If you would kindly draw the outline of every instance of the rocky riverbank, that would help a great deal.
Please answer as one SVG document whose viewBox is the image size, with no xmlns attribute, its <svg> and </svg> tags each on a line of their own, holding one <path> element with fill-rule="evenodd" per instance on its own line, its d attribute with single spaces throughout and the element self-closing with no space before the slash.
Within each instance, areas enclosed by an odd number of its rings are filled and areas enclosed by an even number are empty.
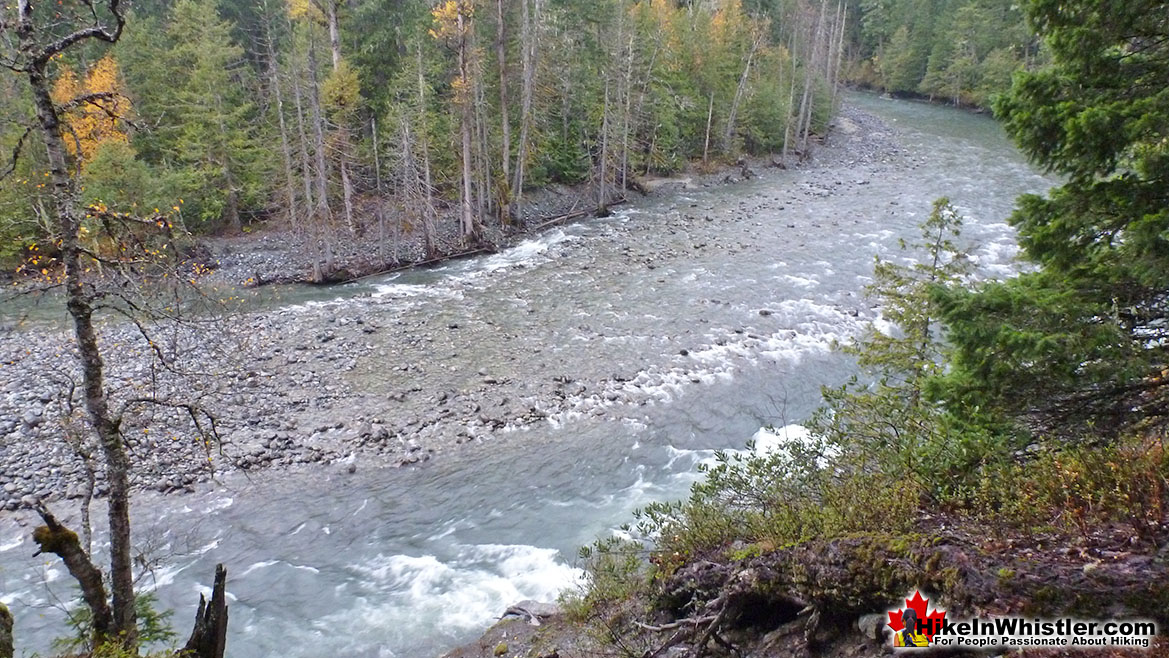
<svg viewBox="0 0 1169 658">
<path fill-rule="evenodd" d="M 1168 528 L 1141 542 L 1122 523 L 1098 527 L 1086 533 L 994 527 L 960 518 L 937 515 L 921 517 L 912 533 L 893 536 L 877 531 L 811 540 L 788 547 L 736 546 L 690 558 L 646 583 L 633 571 L 622 584 L 608 572 L 610 592 L 594 592 L 586 599 L 572 601 L 565 611 L 534 618 L 509 611 L 477 640 L 445 654 L 444 658 L 583 658 L 608 654 L 692 658 L 703 656 L 752 656 L 760 658 L 809 658 L 819 656 L 870 658 L 894 655 L 887 610 L 913 591 L 925 592 L 933 611 L 944 611 L 950 621 L 1001 617 L 1150 620 L 1164 630 L 1169 618 L 1165 603 L 1169 573 Z M 1144 646 L 1026 650 L 1025 655 L 1113 658 L 1169 655 L 1169 638 L 1162 630 Z M 987 656 L 987 649 L 932 648 L 949 656 Z"/>
<path fill-rule="evenodd" d="M 183 491 L 224 472 L 287 468 L 351 469 L 417 464 L 464 443 L 495 441 L 512 429 L 539 422 L 557 422 L 574 414 L 603 413 L 613 405 L 642 405 L 652 402 L 657 388 L 703 378 L 694 354 L 682 367 L 595 363 L 583 371 L 568 370 L 542 336 L 508 332 L 488 322 L 463 318 L 455 307 L 467 285 L 455 283 L 425 312 L 398 312 L 417 288 L 371 293 L 337 303 L 276 305 L 273 311 L 238 310 L 214 319 L 161 326 L 150 338 L 173 349 L 174 358 L 161 364 L 135 327 L 109 321 L 102 334 L 111 391 L 116 401 L 148 396 L 166 404 L 183 399 L 212 414 L 190 416 L 188 409 L 150 403 L 126 406 L 123 425 L 137 464 L 132 478 L 139 488 L 164 492 Z M 5 330 L 0 337 L 0 481 L 0 507 L 12 511 L 41 499 L 83 498 L 92 446 L 72 447 L 62 438 L 85 423 L 71 390 L 77 379 L 68 332 L 41 328 Z M 886 162 L 903 155 L 890 128 L 871 115 L 847 107 L 807 167 L 811 178 L 795 190 L 739 203 L 738 213 L 706 214 L 699 204 L 685 203 L 653 225 L 655 231 L 685 231 L 695 222 L 727 225 L 865 183 L 864 176 L 877 175 Z M 773 337 L 796 333 L 774 325 L 769 308 L 758 308 L 758 324 L 726 335 L 717 348 L 748 351 L 763 349 Z M 468 369 L 447 364 L 455 354 L 473 354 L 479 336 L 500 334 L 513 348 L 495 366 Z M 218 276 L 221 283 L 256 271 L 256 259 L 281 267 L 279 249 L 246 249 L 240 242 Z M 651 269 L 690 257 L 679 249 L 628 248 L 627 267 Z M 728 239 L 693 246 L 732 254 L 751 246 Z M 717 184 L 721 179 L 696 177 L 658 184 L 666 189 Z M 685 358 L 697 345 L 665 345 L 674 359 Z M 525 265 L 504 258 L 483 275 Z M 610 339 L 582 325 L 575 331 L 602 342 Z M 524 243 L 532 249 L 557 249 L 547 240 Z M 863 318 L 868 309 L 859 301 L 850 312 Z M 99 466 L 96 470 L 97 493 L 103 488 Z M 839 173 L 846 168 L 856 172 L 846 181 Z M 265 245 L 280 238 L 261 237 Z"/>
<path fill-rule="evenodd" d="M 307 239 L 284 223 L 274 222 L 253 233 L 234 236 L 204 238 L 200 242 L 207 266 L 214 268 L 206 280 L 216 284 L 247 287 L 290 283 L 341 283 L 418 266 L 433 266 L 453 259 L 495 253 L 506 249 L 533 235 L 559 225 L 596 216 L 598 195 L 595 187 L 586 183 L 576 186 L 554 185 L 528 192 L 523 199 L 523 210 L 507 228 L 495 223 L 482 225 L 479 243 L 468 246 L 460 239 L 458 218 L 450 208 L 436 222 L 435 255 L 427 255 L 420 235 L 416 231 L 402 235 L 391 228 L 374 224 L 352 232 L 339 232 L 332 241 L 333 265 L 323 282 L 313 281 L 313 255 Z M 670 177 L 637 178 L 625 197 L 611 191 L 608 209 L 647 196 L 735 183 L 754 176 L 763 168 L 786 165 L 770 158 L 745 158 L 737 164 L 711 166 L 708 171 L 691 171 Z M 792 167 L 801 165 L 792 157 Z"/>
</svg>

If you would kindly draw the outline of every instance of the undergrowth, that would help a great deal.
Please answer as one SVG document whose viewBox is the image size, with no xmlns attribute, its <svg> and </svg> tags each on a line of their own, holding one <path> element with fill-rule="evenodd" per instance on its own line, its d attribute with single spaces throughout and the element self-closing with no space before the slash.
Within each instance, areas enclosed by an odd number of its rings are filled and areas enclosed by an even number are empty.
<svg viewBox="0 0 1169 658">
<path fill-rule="evenodd" d="M 1167 517 L 1169 465 L 1162 432 L 1134 431 L 1119 439 L 1067 441 L 1032 436 L 979 410 L 946 405 L 944 392 L 936 387 L 945 369 L 945 347 L 932 294 L 938 285 L 969 285 L 967 255 L 954 244 L 962 222 L 946 199 L 940 199 L 922 228 L 922 242 L 902 246 L 924 256 L 920 265 L 905 266 L 877 260 L 870 294 L 880 302 L 884 318 L 899 329 L 889 334 L 872 329 L 844 350 L 854 354 L 867 379 L 823 390 L 824 406 L 807 423 L 809 436 L 772 450 L 721 451 L 685 501 L 654 503 L 637 512 L 636 539 L 605 539 L 581 551 L 591 580 L 586 590 L 566 603 L 576 619 L 604 619 L 609 628 L 633 613 L 629 601 L 652 598 L 653 585 L 695 559 L 738 560 L 817 539 L 825 540 L 857 533 L 882 532 L 895 536 L 914 532 L 928 519 L 943 518 L 1020 536 L 1041 532 L 1088 535 L 1101 526 L 1125 526 L 1137 540 L 1152 541 Z"/>
</svg>

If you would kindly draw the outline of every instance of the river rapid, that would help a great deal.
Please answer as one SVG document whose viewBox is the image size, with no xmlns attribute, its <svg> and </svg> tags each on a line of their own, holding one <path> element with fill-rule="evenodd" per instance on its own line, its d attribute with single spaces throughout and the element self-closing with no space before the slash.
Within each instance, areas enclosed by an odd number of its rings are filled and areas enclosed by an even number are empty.
<svg viewBox="0 0 1169 658">
<path fill-rule="evenodd" d="M 535 397 L 554 388 L 560 402 L 548 417 L 529 423 L 480 424 L 459 447 L 406 469 L 359 462 L 355 474 L 335 464 L 234 475 L 187 496 L 140 495 L 135 502 L 136 538 L 161 561 L 142 583 L 156 589 L 160 608 L 175 608 L 174 626 L 183 633 L 218 561 L 228 565 L 231 618 L 227 653 L 234 658 L 434 656 L 479 634 L 508 605 L 523 599 L 554 600 L 560 590 L 580 585 L 575 549 L 629 521 L 633 510 L 651 501 L 680 498 L 697 478 L 697 466 L 719 449 L 743 449 L 751 438 L 773 443 L 788 440 L 817 405 L 821 385 L 843 383 L 856 368 L 831 348 L 880 316 L 860 291 L 871 275 L 873 256 L 904 258 L 897 241 L 915 236 L 935 197 L 948 196 L 967 220 L 963 238 L 971 246 L 982 277 L 1008 276 L 1017 269 L 1014 234 L 1005 221 L 1018 194 L 1049 188 L 1051 181 L 1029 168 L 990 118 L 949 109 L 853 93 L 818 166 L 792 171 L 769 170 L 736 185 L 684 190 L 632 202 L 608 218 L 554 229 L 502 253 L 334 289 L 286 289 L 262 302 L 310 324 L 355 316 L 398 330 L 377 332 L 343 377 L 377 414 L 394 415 L 392 400 L 416 378 L 427 387 L 439 376 L 445 388 L 507 381 L 505 397 Z M 0 517 L 0 597 L 15 613 L 18 652 L 45 651 L 62 628 L 59 602 L 75 592 L 58 560 L 32 556 L 30 533 L 11 516 Z M 889 147 L 848 152 L 861 137 Z M 428 327 L 423 346 L 403 347 Z M 856 120 L 868 112 L 885 122 Z"/>
</svg>

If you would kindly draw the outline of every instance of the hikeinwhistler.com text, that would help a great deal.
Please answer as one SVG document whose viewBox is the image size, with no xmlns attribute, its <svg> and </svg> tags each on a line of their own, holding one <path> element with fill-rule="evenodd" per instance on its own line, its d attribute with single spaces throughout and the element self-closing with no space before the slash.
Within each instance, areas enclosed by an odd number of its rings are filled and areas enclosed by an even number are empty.
<svg viewBox="0 0 1169 658">
<path fill-rule="evenodd" d="M 1065 618 L 1055 619 L 1026 619 L 1015 617 L 950 621 L 946 619 L 925 621 L 924 626 L 935 626 L 931 645 L 937 647 L 988 648 L 995 647 L 1119 647 L 1149 648 L 1157 632 L 1156 623 L 1149 621 L 1106 621 Z"/>
</svg>

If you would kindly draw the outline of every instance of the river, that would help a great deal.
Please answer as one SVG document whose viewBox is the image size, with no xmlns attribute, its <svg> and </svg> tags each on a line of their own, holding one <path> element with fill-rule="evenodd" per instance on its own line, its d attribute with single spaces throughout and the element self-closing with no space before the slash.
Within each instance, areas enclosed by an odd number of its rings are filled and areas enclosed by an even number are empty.
<svg viewBox="0 0 1169 658">
<path fill-rule="evenodd" d="M 860 291 L 871 273 L 873 254 L 899 259 L 898 239 L 912 238 L 935 197 L 948 195 L 968 221 L 964 233 L 983 276 L 1006 276 L 1016 269 L 1014 235 L 1004 221 L 1019 193 L 1045 190 L 1052 182 L 1027 166 L 991 119 L 961 111 L 852 93 L 847 102 L 880 117 L 897 131 L 897 153 L 793 171 L 768 170 L 752 181 L 635 201 L 608 218 L 553 230 L 503 253 L 333 290 L 285 290 L 279 303 L 287 308 L 348 308 L 391 298 L 371 311 L 391 320 L 461 327 L 457 338 L 433 347 L 425 358 L 456 381 L 490 375 L 539 387 L 559 376 L 590 384 L 572 392 L 563 412 L 524 428 L 506 429 L 414 468 L 317 469 L 235 476 L 193 495 L 138 499 L 136 537 L 165 559 L 144 582 L 157 590 L 161 607 L 176 609 L 175 627 L 186 632 L 194 603 L 219 561 L 228 565 L 231 620 L 228 654 L 234 658 L 434 656 L 479 634 L 507 605 L 526 598 L 552 600 L 560 590 L 580 584 L 575 549 L 629 521 L 634 509 L 651 501 L 682 497 L 715 449 L 742 449 L 752 437 L 780 440 L 817 406 L 820 385 L 842 383 L 854 370 L 851 360 L 831 350 L 833 342 L 856 334 L 876 313 Z M 16 614 L 18 649 L 44 651 L 62 626 L 54 599 L 73 595 L 68 576 L 55 560 L 33 558 L 28 531 L 7 521 L 0 525 L 0 597 Z M 386 343 L 346 374 L 350 384 L 376 396 L 403 385 L 391 367 L 403 357 Z M 760 429 L 777 427 L 778 439 Z"/>
</svg>

